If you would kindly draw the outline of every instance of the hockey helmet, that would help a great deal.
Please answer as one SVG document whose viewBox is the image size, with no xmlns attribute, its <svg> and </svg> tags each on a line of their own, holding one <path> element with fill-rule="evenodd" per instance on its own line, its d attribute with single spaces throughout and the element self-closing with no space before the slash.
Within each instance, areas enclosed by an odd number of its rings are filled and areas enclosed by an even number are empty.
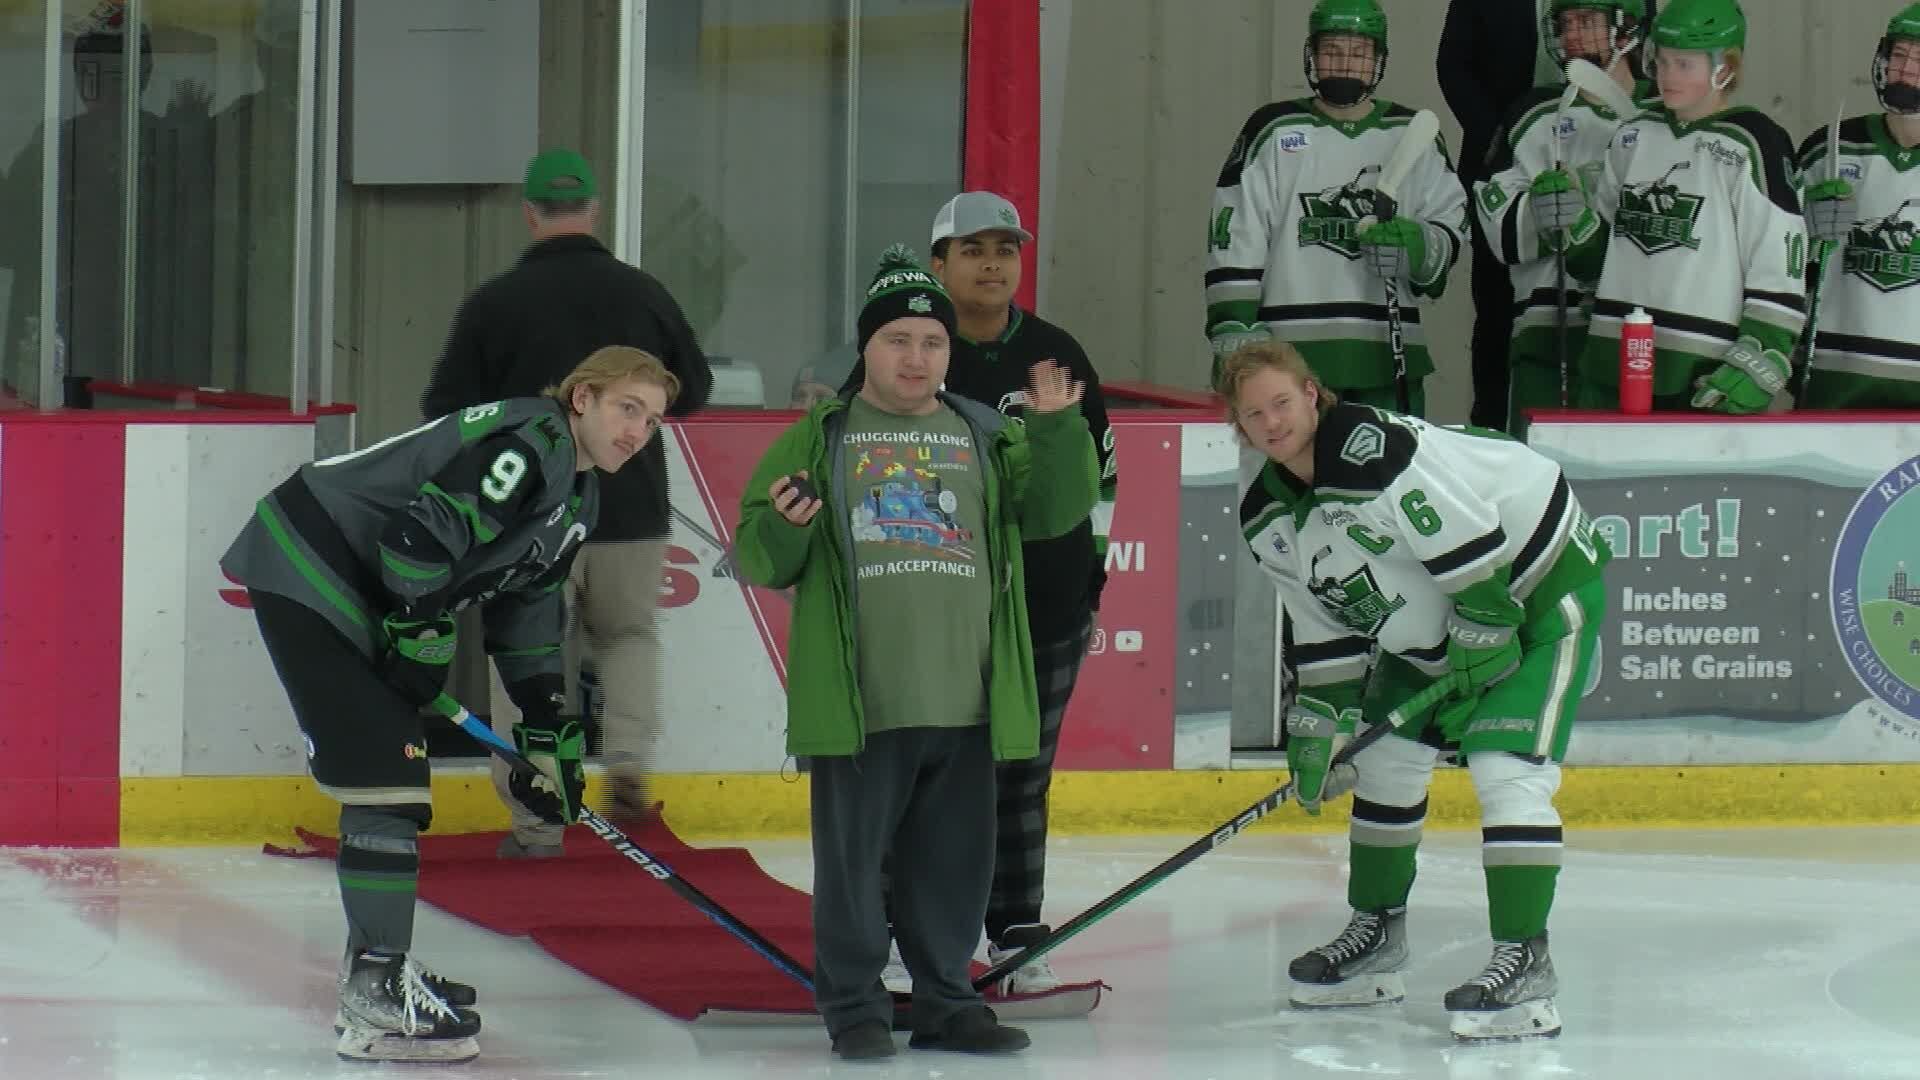
<svg viewBox="0 0 1920 1080">
<path fill-rule="evenodd" d="M 1913 3 L 1892 17 L 1878 44 L 1872 68 L 1872 82 L 1881 105 L 1889 112 L 1900 115 L 1920 115 L 1920 87 L 1904 82 L 1890 84 L 1888 76 L 1895 42 L 1902 40 L 1920 42 L 1920 3 Z"/>
<path fill-rule="evenodd" d="M 1357 104 L 1373 93 L 1383 78 L 1388 50 L 1388 21 L 1377 0 L 1318 0 L 1309 14 L 1307 38 L 1303 48 L 1303 60 L 1307 82 L 1317 95 L 1338 106 Z M 1347 34 L 1368 38 L 1374 45 L 1373 73 L 1366 81 L 1344 77 L 1322 77 L 1317 70 L 1315 55 L 1316 41 L 1323 34 Z"/>
</svg>

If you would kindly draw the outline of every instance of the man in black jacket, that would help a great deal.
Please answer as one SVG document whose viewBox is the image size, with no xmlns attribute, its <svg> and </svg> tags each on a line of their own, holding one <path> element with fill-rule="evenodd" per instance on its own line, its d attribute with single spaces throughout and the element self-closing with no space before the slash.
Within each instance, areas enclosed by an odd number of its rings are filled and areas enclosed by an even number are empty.
<svg viewBox="0 0 1920 1080">
<path fill-rule="evenodd" d="M 1540 0 L 1450 0 L 1436 57 L 1436 70 L 1441 90 L 1462 131 L 1458 176 L 1471 197 L 1474 184 L 1492 175 L 1487 162 L 1495 134 L 1513 107 L 1536 86 L 1562 85 L 1563 75 L 1541 40 L 1541 25 L 1548 5 Z M 1509 269 L 1489 248 L 1474 216 L 1472 288 L 1475 315 L 1471 344 L 1474 397 L 1470 417 L 1472 424 L 1501 431 L 1508 422 L 1509 349 L 1515 304 Z M 1658 5 L 1648 0 L 1649 25 Z"/>
<path fill-rule="evenodd" d="M 679 305 L 656 278 L 615 258 L 593 235 L 599 208 L 595 179 L 584 157 L 569 149 L 543 151 L 530 162 L 524 188 L 524 213 L 533 241 L 514 267 L 482 285 L 463 302 L 421 401 L 427 418 L 502 398 L 532 396 L 559 381 L 579 358 L 607 345 L 631 346 L 653 354 L 679 379 L 681 390 L 668 415 L 683 418 L 705 405 L 713 385 L 709 366 Z M 638 815 L 646 808 L 645 775 L 659 731 L 659 646 L 654 619 L 670 525 L 664 439 L 653 439 L 603 484 L 599 524 L 573 565 L 570 579 L 578 618 L 603 695 L 601 725 L 611 814 Z M 496 787 L 513 812 L 514 832 L 500 846 L 503 857 L 559 855 L 561 832 L 514 802 L 506 787 L 506 771 L 495 764 Z M 494 726 L 509 727 L 516 719 L 495 677 Z"/>
</svg>

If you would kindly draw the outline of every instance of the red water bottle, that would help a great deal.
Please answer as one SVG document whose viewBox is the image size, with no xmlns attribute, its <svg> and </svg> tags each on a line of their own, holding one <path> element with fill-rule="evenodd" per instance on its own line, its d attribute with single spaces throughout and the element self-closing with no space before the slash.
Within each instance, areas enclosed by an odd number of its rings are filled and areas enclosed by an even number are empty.
<svg viewBox="0 0 1920 1080">
<path fill-rule="evenodd" d="M 1627 317 L 1621 331 L 1619 385 L 1620 413 L 1646 415 L 1652 411 L 1653 379 L 1655 360 L 1654 321 L 1643 308 L 1635 307 Z"/>
</svg>

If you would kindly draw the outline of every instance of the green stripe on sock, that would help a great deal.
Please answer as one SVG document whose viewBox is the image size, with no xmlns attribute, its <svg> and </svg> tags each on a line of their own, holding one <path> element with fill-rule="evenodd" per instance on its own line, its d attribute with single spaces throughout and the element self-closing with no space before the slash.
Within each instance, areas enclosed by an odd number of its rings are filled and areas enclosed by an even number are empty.
<svg viewBox="0 0 1920 1080">
<path fill-rule="evenodd" d="M 1491 936 L 1495 941 L 1523 941 L 1537 936 L 1545 931 L 1560 868 L 1556 866 L 1509 866 L 1490 866 L 1485 869 Z"/>
<path fill-rule="evenodd" d="M 353 889 L 361 891 L 390 893 L 407 892 L 417 891 L 417 877 L 413 875 L 395 876 L 364 874 L 351 874 L 343 872 L 339 874 L 339 883 L 343 889 Z"/>
<path fill-rule="evenodd" d="M 1401 906 L 1406 903 L 1415 875 L 1417 845 L 1397 847 L 1380 847 L 1350 843 L 1350 874 L 1348 896 L 1351 907 L 1358 911 L 1377 911 Z"/>
</svg>

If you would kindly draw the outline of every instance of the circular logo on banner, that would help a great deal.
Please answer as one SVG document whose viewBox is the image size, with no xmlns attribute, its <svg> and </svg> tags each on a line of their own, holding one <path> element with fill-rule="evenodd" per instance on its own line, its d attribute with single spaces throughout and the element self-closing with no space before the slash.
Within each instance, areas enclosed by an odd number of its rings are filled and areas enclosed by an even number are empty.
<svg viewBox="0 0 1920 1080">
<path fill-rule="evenodd" d="M 1829 592 L 1837 640 L 1854 674 L 1875 699 L 1915 723 L 1920 723 L 1920 538 L 1920 457 L 1912 458 L 1882 476 L 1865 490 L 1848 515 L 1835 546 Z"/>
</svg>

